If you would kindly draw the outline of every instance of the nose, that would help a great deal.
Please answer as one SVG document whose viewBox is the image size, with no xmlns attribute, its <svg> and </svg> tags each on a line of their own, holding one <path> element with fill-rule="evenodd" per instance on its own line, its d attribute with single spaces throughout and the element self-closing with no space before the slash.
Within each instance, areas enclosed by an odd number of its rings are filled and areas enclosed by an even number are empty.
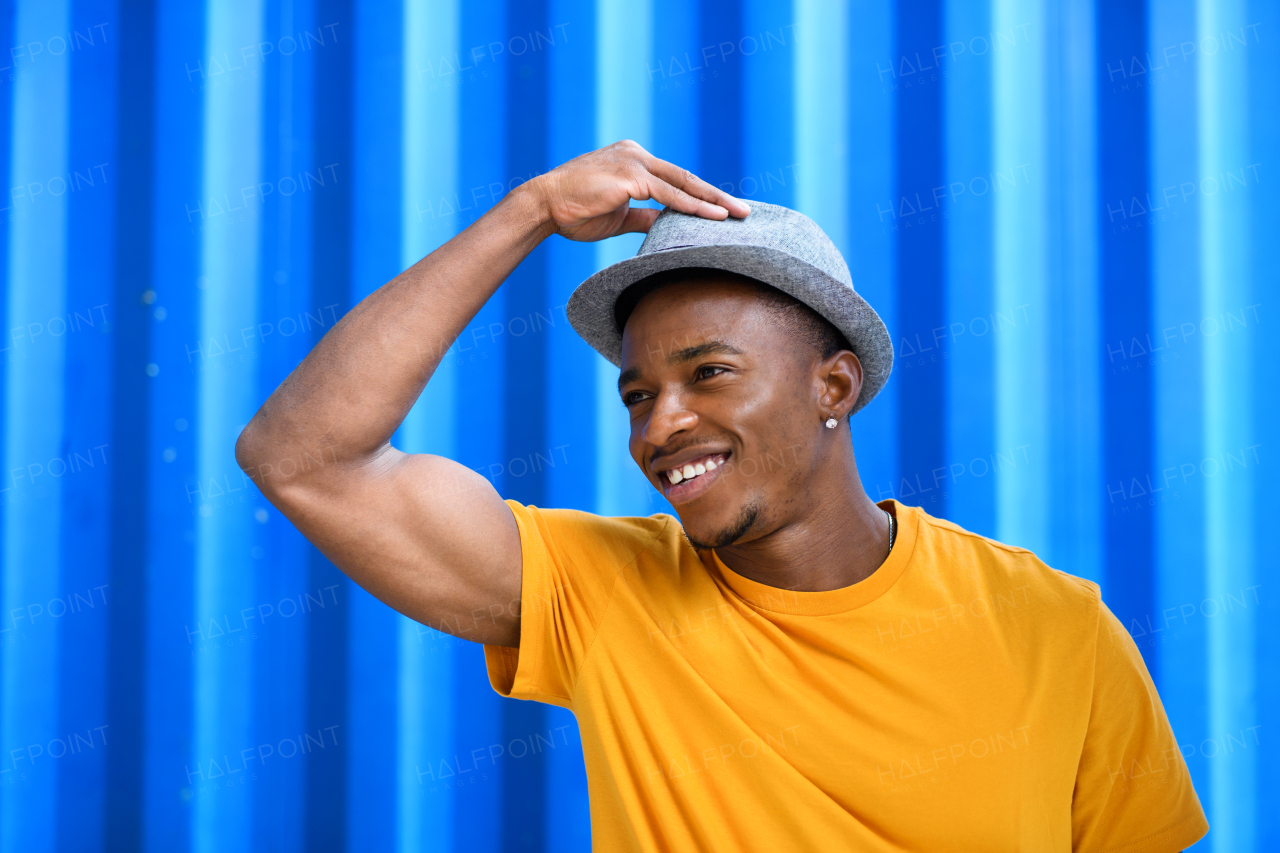
<svg viewBox="0 0 1280 853">
<path fill-rule="evenodd" d="M 640 437 L 646 442 L 656 447 L 665 446 L 678 432 L 694 430 L 698 422 L 698 417 L 683 401 L 683 395 L 675 392 L 660 391 L 655 399 L 654 404 L 643 424 Z"/>
</svg>

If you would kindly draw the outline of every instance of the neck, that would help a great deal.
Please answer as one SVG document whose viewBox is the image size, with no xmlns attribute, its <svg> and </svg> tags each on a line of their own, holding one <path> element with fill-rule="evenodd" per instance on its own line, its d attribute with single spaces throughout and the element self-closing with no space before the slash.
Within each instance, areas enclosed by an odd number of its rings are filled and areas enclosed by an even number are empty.
<svg viewBox="0 0 1280 853">
<path fill-rule="evenodd" d="M 871 500 L 862 487 L 851 446 L 837 464 L 821 467 L 822 475 L 791 504 L 803 508 L 804 515 L 783 521 L 767 533 L 747 541 L 715 549 L 722 561 L 736 573 L 762 584 L 795 591 L 826 591 L 850 586 L 867 578 L 885 561 L 888 553 L 889 521 L 884 511 Z"/>
</svg>

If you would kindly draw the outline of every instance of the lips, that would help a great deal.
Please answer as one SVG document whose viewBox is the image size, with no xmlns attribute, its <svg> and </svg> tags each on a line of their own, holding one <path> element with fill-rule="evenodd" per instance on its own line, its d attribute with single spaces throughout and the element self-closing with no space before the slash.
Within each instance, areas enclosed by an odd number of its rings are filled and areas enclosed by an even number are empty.
<svg viewBox="0 0 1280 853">
<path fill-rule="evenodd" d="M 665 496 L 673 504 L 691 501 L 706 491 L 721 475 L 722 467 L 729 457 L 729 452 L 705 454 L 659 471 L 657 475 Z"/>
</svg>

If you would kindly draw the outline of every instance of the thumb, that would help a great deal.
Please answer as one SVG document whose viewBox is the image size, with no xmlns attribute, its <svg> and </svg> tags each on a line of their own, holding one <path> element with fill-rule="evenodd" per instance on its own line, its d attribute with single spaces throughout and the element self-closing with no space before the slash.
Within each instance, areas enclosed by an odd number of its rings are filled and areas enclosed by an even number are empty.
<svg viewBox="0 0 1280 853">
<path fill-rule="evenodd" d="M 643 207 L 629 207 L 625 219 L 617 233 L 628 233 L 632 232 L 647 233 L 661 211 L 655 208 Z"/>
</svg>

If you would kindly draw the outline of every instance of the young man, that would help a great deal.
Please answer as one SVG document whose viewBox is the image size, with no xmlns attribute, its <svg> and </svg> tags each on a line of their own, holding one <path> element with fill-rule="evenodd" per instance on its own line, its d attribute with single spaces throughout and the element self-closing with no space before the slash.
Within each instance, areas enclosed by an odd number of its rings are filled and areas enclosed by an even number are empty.
<svg viewBox="0 0 1280 853">
<path fill-rule="evenodd" d="M 237 457 L 273 503 L 338 566 L 384 602 L 419 621 L 485 644 L 490 680 L 501 694 L 571 707 L 579 722 L 588 770 L 594 840 L 599 850 L 1177 851 L 1201 837 L 1208 827 L 1161 704 L 1137 649 L 1091 583 L 1050 569 L 1028 551 L 996 543 L 893 501 L 872 503 L 860 483 L 846 420 L 874 397 L 889 376 L 893 350 L 880 317 L 856 294 L 840 253 L 809 219 L 781 207 L 746 205 L 627 141 L 578 158 L 519 187 L 471 227 L 363 301 L 334 327 L 265 404 L 239 439 Z M 446 458 L 400 453 L 388 441 L 430 379 L 443 353 L 517 264 L 548 235 L 596 241 L 627 231 L 650 232 L 639 255 L 589 278 L 570 300 L 569 319 L 588 342 L 622 369 L 617 390 L 631 417 L 630 455 L 680 517 L 612 518 L 504 502 L 485 478 Z M 659 200 L 667 211 L 629 207 L 631 200 Z"/>
</svg>

